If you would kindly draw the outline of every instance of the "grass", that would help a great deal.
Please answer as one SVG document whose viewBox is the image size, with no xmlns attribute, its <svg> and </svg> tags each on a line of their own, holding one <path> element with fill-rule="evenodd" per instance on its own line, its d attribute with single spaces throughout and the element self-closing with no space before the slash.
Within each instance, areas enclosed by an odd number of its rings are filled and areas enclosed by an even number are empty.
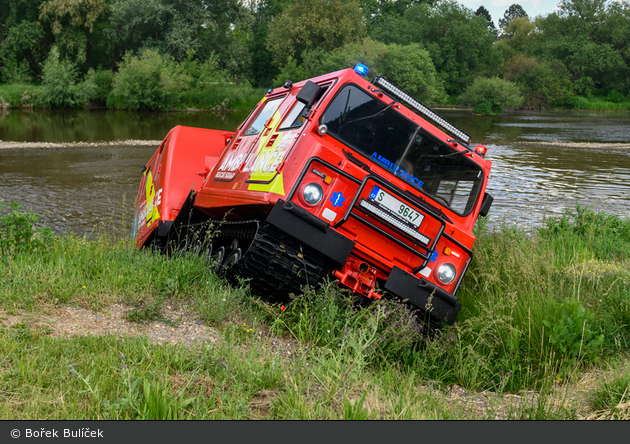
<svg viewBox="0 0 630 444">
<path fill-rule="evenodd" d="M 32 107 L 42 105 L 41 98 L 41 86 L 22 84 L 0 84 L 0 109 L 7 108 Z"/>
<path fill-rule="evenodd" d="M 571 109 L 585 110 L 608 111 L 630 111 L 630 101 L 627 100 L 618 102 L 616 101 L 609 101 L 602 97 L 595 97 L 573 96 Z"/>
<path fill-rule="evenodd" d="M 507 226 L 490 232 L 481 220 L 476 229 L 475 257 L 458 296 L 464 305 L 457 323 L 435 336 L 422 336 L 419 315 L 396 301 L 383 301 L 363 307 L 332 283 L 307 290 L 284 305 L 271 304 L 252 297 L 246 287 L 232 288 L 211 272 L 203 260 L 191 255 L 169 258 L 147 251 L 137 251 L 127 240 L 104 234 L 88 239 L 75 236 L 57 237 L 44 230 L 32 230 L 37 217 L 0 203 L 0 246 L 0 312 L 23 320 L 0 330 L 0 419 L 494 419 L 574 419 L 580 417 L 627 418 L 630 392 L 626 368 L 630 345 L 630 220 L 578 206 L 560 218 L 549 219 L 534 235 Z M 136 322 L 164 321 L 162 311 L 167 301 L 219 330 L 222 340 L 193 346 L 157 345 L 144 337 L 88 336 L 61 338 L 31 320 L 57 306 L 73 305 L 99 311 L 116 302 L 133 307 L 127 317 Z M 608 374 L 590 379 L 586 401 L 578 404 L 572 398 L 587 374 Z M 291 354 L 274 351 L 278 341 L 292 345 Z M 562 396 L 558 388 L 574 387 Z"/>
</svg>

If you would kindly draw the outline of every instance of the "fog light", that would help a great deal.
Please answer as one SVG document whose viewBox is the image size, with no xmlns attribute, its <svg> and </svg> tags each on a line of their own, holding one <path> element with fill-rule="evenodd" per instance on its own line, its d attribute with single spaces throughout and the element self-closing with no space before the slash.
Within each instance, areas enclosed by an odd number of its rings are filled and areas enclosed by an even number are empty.
<svg viewBox="0 0 630 444">
<path fill-rule="evenodd" d="M 437 273 L 439 280 L 444 284 L 448 284 L 452 283 L 455 279 L 456 275 L 456 269 L 451 263 L 447 263 L 440 266 Z"/>
<path fill-rule="evenodd" d="M 306 203 L 310 205 L 316 205 L 322 201 L 323 195 L 323 190 L 321 186 L 315 183 L 311 183 L 306 185 L 303 191 L 303 197 Z"/>
</svg>

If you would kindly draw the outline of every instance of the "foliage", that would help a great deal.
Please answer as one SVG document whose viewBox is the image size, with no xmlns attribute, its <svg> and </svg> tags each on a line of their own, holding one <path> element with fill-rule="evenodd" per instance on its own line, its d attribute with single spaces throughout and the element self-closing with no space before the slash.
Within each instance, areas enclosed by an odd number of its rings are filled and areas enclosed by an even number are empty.
<svg viewBox="0 0 630 444">
<path fill-rule="evenodd" d="M 102 106 L 106 105 L 108 96 L 111 91 L 113 86 L 113 82 L 114 74 L 111 70 L 103 69 L 99 69 L 93 74 L 93 78 L 95 89 L 93 97 L 93 101 Z"/>
<path fill-rule="evenodd" d="M 477 78 L 459 99 L 462 104 L 469 105 L 475 107 L 475 112 L 485 114 L 499 114 L 504 110 L 520 106 L 524 100 L 517 86 L 511 82 L 494 77 L 495 78 Z"/>
<path fill-rule="evenodd" d="M 518 4 L 512 4 L 505 12 L 503 17 L 499 19 L 498 25 L 500 29 L 507 27 L 514 19 L 519 18 L 528 18 L 527 14 L 523 7 Z"/>
<path fill-rule="evenodd" d="M 480 77 L 498 77 L 516 83 L 524 95 L 524 107 L 571 107 L 597 109 L 627 109 L 625 98 L 630 92 L 630 10 L 626 3 L 611 0 L 565 1 L 551 14 L 530 19 L 520 4 L 512 4 L 500 20 L 498 33 L 483 6 L 474 11 L 453 0 L 268 0 L 252 2 L 229 0 L 219 2 L 163 0 L 4 0 L 0 18 L 0 83 L 40 86 L 45 61 L 54 59 L 53 47 L 60 61 L 71 63 L 77 76 L 69 89 L 81 84 L 92 68 L 97 91 L 88 100 L 114 107 L 141 109 L 164 109 L 194 106 L 215 107 L 236 102 L 230 97 L 218 98 L 216 84 L 234 83 L 255 88 L 238 92 L 240 96 L 259 94 L 255 91 L 279 84 L 289 77 L 295 80 L 353 66 L 357 60 L 363 60 L 373 73 L 399 77 L 427 101 L 452 102 Z M 130 56 L 139 58 L 148 50 L 160 55 L 169 69 L 161 69 L 160 82 L 170 83 L 163 95 L 152 86 L 142 100 L 125 101 L 130 92 L 110 96 L 110 77 L 128 66 Z M 47 96 L 55 106 L 82 106 L 75 90 Z M 39 100 L 19 101 L 2 97 L 11 106 L 38 106 Z M 409 50 L 411 57 L 398 60 L 399 46 Z M 492 113 L 493 101 L 486 101 L 477 109 Z M 528 70 L 513 63 L 536 59 Z M 594 98 L 607 96 L 612 89 L 620 94 L 602 101 Z M 182 74 L 185 86 L 172 84 Z M 209 75 L 202 75 L 199 70 L 207 63 Z M 423 69 L 414 73 L 421 60 Z"/>
<path fill-rule="evenodd" d="M 416 4 L 407 9 L 402 18 L 390 17 L 375 26 L 371 31 L 371 37 L 388 44 L 394 43 L 404 45 L 415 43 L 421 44 L 428 52 L 448 94 L 459 94 L 472 80 L 473 76 L 483 72 L 490 72 L 494 63 L 492 59 L 492 46 L 496 37 L 489 28 L 485 16 L 477 16 L 470 10 L 453 1 L 439 1 L 441 2 Z"/>
<path fill-rule="evenodd" d="M 331 0 L 297 0 L 273 21 L 270 28 L 267 46 L 272 55 L 274 62 L 283 67 L 291 56 L 301 64 L 304 52 L 316 48 L 327 52 L 332 51 L 354 41 L 358 41 L 366 35 L 365 19 L 359 5 L 353 1 Z"/>
<path fill-rule="evenodd" d="M 152 50 L 145 50 L 138 56 L 127 54 L 113 80 L 113 86 L 108 103 L 116 107 L 127 109 L 147 110 L 158 109 L 166 110 L 173 105 L 178 94 L 189 86 L 191 79 L 174 60 L 167 58 Z"/>
<path fill-rule="evenodd" d="M 444 89 L 433 64 L 429 53 L 418 44 L 402 45 L 393 44 L 388 46 L 388 50 L 380 66 L 381 71 L 386 74 L 389 79 L 400 87 L 421 100 L 430 103 L 443 103 L 446 99 Z"/>
<path fill-rule="evenodd" d="M 31 211 L 26 212 L 21 211 L 22 207 L 14 202 L 8 204 L 4 204 L 4 200 L 0 199 L 0 256 L 7 256 L 22 251 L 28 251 L 41 246 L 50 239 L 52 235 L 49 229 L 38 229 L 34 226 L 38 221 L 38 216 Z"/>
<path fill-rule="evenodd" d="M 525 97 L 523 105 L 528 108 L 568 107 L 572 104 L 573 92 L 570 75 L 564 65 L 557 60 L 544 61 L 540 62 L 535 58 L 520 53 L 507 60 L 503 66 L 505 80 L 511 81 L 517 84 Z"/>
<path fill-rule="evenodd" d="M 54 47 L 50 53 L 49 57 L 44 64 L 43 70 L 42 89 L 41 95 L 43 103 L 48 106 L 56 108 L 77 107 L 83 106 L 87 102 L 94 96 L 96 88 L 93 76 L 93 72 L 89 72 L 83 81 L 78 80 L 78 72 L 74 65 L 68 60 L 60 60 L 59 51 Z"/>
</svg>

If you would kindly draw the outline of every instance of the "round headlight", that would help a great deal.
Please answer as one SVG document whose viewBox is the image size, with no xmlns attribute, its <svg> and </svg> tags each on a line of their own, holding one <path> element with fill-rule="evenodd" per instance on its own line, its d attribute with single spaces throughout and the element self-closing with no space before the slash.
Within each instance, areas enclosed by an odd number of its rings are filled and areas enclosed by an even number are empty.
<svg viewBox="0 0 630 444">
<path fill-rule="evenodd" d="M 440 281 L 444 284 L 448 284 L 452 283 L 455 279 L 456 275 L 456 270 L 453 265 L 449 263 L 445 263 L 439 267 L 437 275 Z"/>
<path fill-rule="evenodd" d="M 306 203 L 310 205 L 316 205 L 322 201 L 323 195 L 323 190 L 321 186 L 315 183 L 311 183 L 306 185 L 303 191 L 303 197 Z"/>
</svg>

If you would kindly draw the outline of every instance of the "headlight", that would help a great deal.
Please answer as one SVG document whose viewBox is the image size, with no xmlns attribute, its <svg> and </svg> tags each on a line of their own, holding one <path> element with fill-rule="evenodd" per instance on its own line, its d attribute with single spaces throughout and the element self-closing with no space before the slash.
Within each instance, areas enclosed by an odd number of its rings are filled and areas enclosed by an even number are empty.
<svg viewBox="0 0 630 444">
<path fill-rule="evenodd" d="M 315 183 L 311 183 L 306 185 L 303 191 L 303 197 L 306 203 L 310 205 L 316 205 L 322 201 L 323 195 L 323 190 L 321 186 Z"/>
<path fill-rule="evenodd" d="M 456 270 L 453 265 L 449 263 L 445 263 L 439 267 L 437 275 L 439 280 L 444 284 L 448 284 L 452 283 L 455 279 L 456 275 Z"/>
</svg>

